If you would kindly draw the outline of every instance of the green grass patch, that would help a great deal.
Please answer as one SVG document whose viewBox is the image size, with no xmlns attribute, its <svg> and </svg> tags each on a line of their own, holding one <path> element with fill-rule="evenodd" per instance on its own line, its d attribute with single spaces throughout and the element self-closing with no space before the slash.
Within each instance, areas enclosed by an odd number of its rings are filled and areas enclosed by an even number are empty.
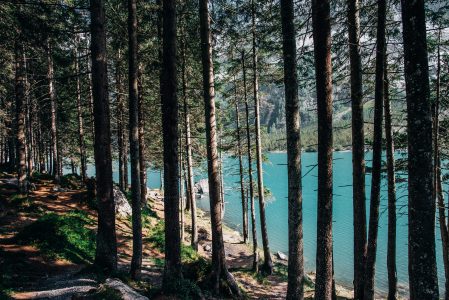
<svg viewBox="0 0 449 300">
<path fill-rule="evenodd" d="M 54 177 L 50 174 L 44 173 L 34 172 L 31 178 L 32 183 L 33 182 L 36 182 L 44 180 L 48 180 L 53 181 L 54 179 Z"/>
<path fill-rule="evenodd" d="M 95 255 L 96 237 L 94 231 L 88 228 L 88 225 L 93 225 L 93 222 L 84 211 L 75 210 L 63 215 L 58 215 L 54 213 L 46 214 L 33 223 L 27 226 L 20 232 L 16 235 L 15 239 L 22 244 L 30 244 L 34 245 L 47 256 L 54 258 L 64 258 L 76 263 L 92 263 Z"/>
</svg>

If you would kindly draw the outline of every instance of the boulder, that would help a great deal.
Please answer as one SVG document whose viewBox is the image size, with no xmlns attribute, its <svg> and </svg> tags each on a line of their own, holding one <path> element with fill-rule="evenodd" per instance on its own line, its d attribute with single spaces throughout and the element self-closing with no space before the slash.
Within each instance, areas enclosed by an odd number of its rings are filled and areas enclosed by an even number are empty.
<svg viewBox="0 0 449 300">
<path fill-rule="evenodd" d="M 163 200 L 163 196 L 161 192 L 158 190 L 151 189 L 147 188 L 147 198 L 155 200 Z"/>
<path fill-rule="evenodd" d="M 207 244 L 203 247 L 204 251 L 208 252 L 211 252 L 212 250 L 211 246 L 208 244 Z"/>
<path fill-rule="evenodd" d="M 148 300 L 148 298 L 139 294 L 133 289 L 118 279 L 108 278 L 105 283 L 104 285 L 108 288 L 112 289 L 120 293 L 121 299 L 126 300 Z"/>
<path fill-rule="evenodd" d="M 208 179 L 201 179 L 194 185 L 196 193 L 203 194 L 208 194 L 209 192 L 209 186 Z"/>
<path fill-rule="evenodd" d="M 278 251 L 276 255 L 277 255 L 278 259 L 285 261 L 289 260 L 288 259 L 288 257 L 283 253 Z"/>
<path fill-rule="evenodd" d="M 126 197 L 123 193 L 118 187 L 114 187 L 113 192 L 114 197 L 115 207 L 116 216 L 120 218 L 126 218 L 132 215 L 132 209 Z"/>
</svg>

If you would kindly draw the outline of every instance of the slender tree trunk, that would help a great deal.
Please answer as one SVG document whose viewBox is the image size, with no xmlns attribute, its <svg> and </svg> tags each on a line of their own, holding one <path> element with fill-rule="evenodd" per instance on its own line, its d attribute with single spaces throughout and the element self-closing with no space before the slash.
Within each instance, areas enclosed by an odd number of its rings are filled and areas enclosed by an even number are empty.
<svg viewBox="0 0 449 300">
<path fill-rule="evenodd" d="M 242 154 L 241 128 L 240 124 L 239 109 L 239 102 L 237 94 L 237 87 L 235 78 L 234 77 L 235 87 L 235 100 L 236 122 L 237 145 L 237 149 L 239 161 L 240 188 L 241 193 L 242 211 L 243 238 L 243 241 L 246 245 L 248 238 L 248 219 L 247 200 L 245 194 L 245 187 L 244 174 Z"/>
<path fill-rule="evenodd" d="M 26 96 L 25 92 L 26 62 L 24 48 L 19 41 L 16 41 L 15 46 L 15 78 L 16 122 L 17 127 L 16 132 L 16 142 L 18 185 L 20 194 L 27 192 L 27 187 L 26 178 L 27 180 L 26 163 L 25 128 L 25 122 Z"/>
<path fill-rule="evenodd" d="M 304 281 L 303 240 L 302 209 L 301 153 L 300 124 L 300 109 L 298 95 L 298 87 L 296 57 L 296 34 L 294 24 L 294 9 L 293 0 L 281 0 L 281 9 L 283 41 L 284 75 L 286 124 L 287 138 L 288 189 L 288 222 L 289 250 L 287 299 L 298 299 L 302 300 L 304 297 L 304 291 L 303 287 Z"/>
<path fill-rule="evenodd" d="M 252 160 L 251 137 L 250 129 L 249 112 L 249 107 L 247 93 L 246 73 L 245 58 L 245 54 L 246 53 L 242 52 L 242 68 L 243 72 L 244 94 L 245 110 L 246 128 L 247 146 L 248 160 L 249 192 L 250 201 L 251 219 L 252 230 L 253 250 L 253 265 L 252 269 L 254 272 L 258 272 L 258 263 L 259 259 L 258 254 L 257 229 L 255 210 L 254 195 L 253 173 L 252 168 L 253 165 Z"/>
<path fill-rule="evenodd" d="M 111 273 L 117 271 L 117 248 L 115 226 L 115 207 L 113 195 L 112 164 L 110 122 L 110 112 L 108 94 L 108 83 L 106 49 L 105 14 L 103 0 L 91 0 L 90 8 L 91 10 L 91 44 L 92 66 L 92 87 L 95 133 L 95 143 L 94 147 L 96 174 L 96 192 L 98 204 L 98 219 L 97 242 L 95 263 L 102 268 Z"/>
<path fill-rule="evenodd" d="M 129 72 L 128 76 L 129 84 L 129 134 L 131 161 L 131 190 L 133 237 L 133 252 L 131 264 L 130 274 L 133 279 L 139 279 L 141 275 L 142 261 L 142 234 L 141 211 L 141 178 L 140 174 L 141 168 L 140 162 L 139 139 L 139 103 L 138 84 L 137 31 L 136 0 L 128 0 L 128 26 L 129 48 Z"/>
<path fill-rule="evenodd" d="M 139 111 L 138 109 L 139 126 L 138 130 L 139 134 L 139 149 L 140 157 L 139 155 L 140 163 L 140 174 L 141 202 L 142 206 L 146 204 L 147 192 L 147 187 L 146 189 L 147 183 L 146 167 L 145 158 L 145 140 L 144 133 L 145 129 L 144 114 L 143 81 L 143 77 L 141 68 L 139 68 L 138 77 L 138 91 L 139 89 L 138 105 Z"/>
<path fill-rule="evenodd" d="M 390 105 L 389 88 L 388 71 L 387 58 L 385 57 L 384 77 L 385 87 L 384 86 L 385 92 L 384 101 L 385 105 L 384 109 L 385 113 L 385 128 L 386 144 L 387 164 L 388 186 L 388 236 L 387 255 L 388 287 L 389 285 L 388 294 L 388 300 L 397 300 L 397 282 L 396 259 L 396 194 L 395 171 L 394 144 L 393 135 L 391 109 Z"/>
<path fill-rule="evenodd" d="M 183 174 L 184 166 L 184 162 L 182 152 L 183 147 L 182 142 L 182 138 L 183 134 L 181 129 L 181 132 L 179 136 L 179 162 L 180 166 L 179 170 L 179 174 L 180 196 L 180 235 L 181 245 L 184 241 L 185 235 L 185 213 L 184 208 L 185 210 L 184 186 L 183 182 L 184 178 Z"/>
<path fill-rule="evenodd" d="M 190 205 L 191 211 L 191 244 L 192 248 L 196 251 L 198 250 L 198 241 L 197 218 L 197 214 L 195 197 L 194 192 L 194 178 L 192 162 L 191 132 L 190 125 L 190 113 L 187 96 L 187 85 L 186 62 L 186 55 L 185 42 L 183 39 L 182 52 L 182 86 L 183 94 L 184 116 L 185 143 L 187 175 L 187 195 L 186 210 Z"/>
<path fill-rule="evenodd" d="M 180 245 L 179 198 L 179 184 L 178 137 L 178 101 L 176 92 L 177 88 L 177 73 L 176 46 L 177 42 L 176 31 L 176 0 L 165 0 L 163 3 L 162 19 L 163 23 L 163 44 L 161 88 L 164 156 L 164 203 L 165 207 L 164 211 L 165 221 L 165 265 L 163 283 L 163 290 L 168 293 L 173 292 L 170 289 L 172 282 L 176 282 L 182 277 L 181 268 Z"/>
<path fill-rule="evenodd" d="M 353 182 L 353 216 L 354 238 L 354 300 L 363 300 L 364 274 L 367 247 L 366 224 L 365 181 L 364 137 L 363 93 L 362 80 L 362 73 L 360 41 L 360 20 L 359 16 L 360 4 L 359 0 L 347 0 L 348 12 L 347 18 L 348 20 L 349 44 L 350 66 L 351 85 L 352 129 Z"/>
<path fill-rule="evenodd" d="M 125 169 L 127 169 L 126 148 L 126 137 L 125 133 L 126 129 L 125 122 L 125 106 L 123 94 L 123 81 L 121 71 L 121 49 L 118 49 L 118 55 L 116 60 L 115 75 L 116 90 L 117 112 L 117 136 L 119 157 L 119 187 L 121 191 L 125 192 L 127 188 L 126 184 L 125 175 Z"/>
<path fill-rule="evenodd" d="M 435 202 L 432 194 L 433 186 L 432 135 L 432 124 L 431 117 L 426 28 L 424 1 L 409 1 L 401 0 L 402 12 L 406 92 L 408 119 L 407 117 L 408 151 L 408 187 L 409 253 L 409 274 L 410 300 L 427 299 L 439 299 L 438 280 L 436 266 L 435 239 Z"/>
<path fill-rule="evenodd" d="M 76 80 L 77 105 L 78 123 L 78 140 L 79 144 L 80 164 L 80 168 L 82 180 L 85 181 L 86 179 L 86 169 L 87 171 L 86 162 L 86 153 L 84 135 L 84 123 L 82 110 L 81 95 L 80 75 L 79 64 L 78 49 L 79 43 L 79 39 L 78 34 L 75 38 L 75 51 L 74 56 L 75 56 L 74 60 L 75 64 Z"/>
<path fill-rule="evenodd" d="M 271 257 L 266 221 L 265 210 L 264 189 L 263 178 L 262 155 L 262 151 L 260 127 L 260 103 L 258 89 L 258 60 L 256 46 L 256 23 L 255 25 L 256 13 L 255 0 L 252 0 L 251 4 L 252 8 L 252 42 L 253 74 L 253 90 L 255 113 L 256 144 L 257 175 L 258 179 L 258 193 L 260 216 L 260 222 L 264 255 L 264 262 L 262 269 L 265 273 L 270 274 L 273 272 L 273 265 Z"/>
<path fill-rule="evenodd" d="M 52 52 L 52 47 L 49 40 L 47 42 L 47 53 L 48 73 L 47 75 L 49 87 L 49 93 L 51 109 L 51 130 L 52 152 L 53 159 L 52 164 L 52 175 L 55 176 L 55 179 L 58 183 L 60 178 L 59 165 L 59 152 L 58 145 L 57 122 L 57 104 L 54 83 L 54 74 Z"/>
<path fill-rule="evenodd" d="M 378 0 L 377 42 L 376 49 L 376 68 L 375 91 L 374 118 L 373 149 L 372 172 L 372 178 L 370 200 L 370 210 L 369 227 L 367 253 L 365 273 L 364 298 L 368 300 L 374 299 L 374 292 L 375 270 L 377 243 L 379 219 L 380 193 L 381 185 L 382 149 L 382 136 L 383 108 L 385 85 L 385 55 L 386 51 L 385 32 L 386 8 L 386 0 Z"/>
<path fill-rule="evenodd" d="M 432 108 L 433 118 L 434 153 L 435 191 L 434 198 L 436 198 L 438 202 L 438 209 L 441 240 L 442 244 L 443 262 L 445 274 L 445 300 L 449 300 L 449 237 L 448 226 L 446 216 L 446 210 L 445 206 L 441 180 L 441 163 L 439 145 L 439 111 L 441 92 L 440 84 L 441 78 L 441 56 L 440 52 L 441 30 L 440 28 L 438 35 L 437 62 L 436 94 L 436 98 Z"/>
<path fill-rule="evenodd" d="M 328 0 L 313 0 L 312 5 L 312 19 L 315 62 L 316 83 L 318 114 L 318 188 L 317 239 L 316 276 L 315 299 L 319 300 L 323 299 L 330 300 L 332 296 L 332 280 L 333 276 L 332 259 L 333 254 L 332 243 L 332 159 L 333 155 L 332 150 L 332 141 L 333 137 L 332 130 L 332 78 L 331 45 L 330 4 Z"/>
<path fill-rule="evenodd" d="M 240 297 L 240 291 L 238 286 L 233 277 L 227 268 L 222 227 L 220 195 L 220 189 L 219 166 L 217 144 L 216 119 L 214 77 L 214 71 L 212 57 L 212 53 L 210 21 L 208 5 L 208 0 L 199 0 L 199 8 L 200 26 L 203 84 L 205 112 L 207 154 L 208 160 L 208 173 L 212 238 L 212 271 L 210 275 L 210 281 L 214 294 L 220 294 L 222 290 L 230 291 L 235 297 Z"/>
</svg>

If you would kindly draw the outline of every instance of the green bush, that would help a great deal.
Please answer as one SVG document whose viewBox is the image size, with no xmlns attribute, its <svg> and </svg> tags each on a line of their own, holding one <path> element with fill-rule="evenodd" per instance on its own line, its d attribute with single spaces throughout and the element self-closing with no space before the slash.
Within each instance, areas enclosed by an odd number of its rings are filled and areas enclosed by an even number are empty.
<svg viewBox="0 0 449 300">
<path fill-rule="evenodd" d="M 68 174 L 63 176 L 60 179 L 60 183 L 61 187 L 71 189 L 80 189 L 85 186 L 80 175 L 76 174 Z"/>
<path fill-rule="evenodd" d="M 64 215 L 58 215 L 54 213 L 46 214 L 33 223 L 25 227 L 22 231 L 17 234 L 15 238 L 18 243 L 25 244 L 30 244 L 34 245 L 47 256 L 55 258 L 61 257 L 76 263 L 92 263 L 95 255 L 96 237 L 94 231 L 88 228 L 88 225 L 93 225 L 93 221 L 89 218 L 85 212 L 76 210 Z"/>
</svg>

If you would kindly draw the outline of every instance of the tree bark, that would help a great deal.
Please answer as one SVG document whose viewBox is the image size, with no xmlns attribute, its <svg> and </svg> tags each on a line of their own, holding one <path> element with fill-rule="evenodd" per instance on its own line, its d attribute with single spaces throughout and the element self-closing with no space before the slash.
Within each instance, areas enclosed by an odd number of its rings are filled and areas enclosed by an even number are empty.
<svg viewBox="0 0 449 300">
<path fill-rule="evenodd" d="M 319 300 L 324 299 L 330 300 L 332 296 L 332 280 L 333 276 L 332 259 L 333 254 L 332 243 L 332 159 L 333 155 L 332 150 L 333 145 L 332 122 L 332 78 L 331 45 L 330 6 L 329 0 L 312 0 L 312 19 L 315 62 L 316 84 L 318 115 L 318 179 L 317 234 L 316 277 L 315 299 Z"/>
<path fill-rule="evenodd" d="M 126 192 L 127 188 L 127 181 L 125 177 L 127 166 L 126 147 L 127 149 L 126 137 L 125 130 L 126 132 L 125 109 L 125 101 L 123 95 L 124 94 L 123 87 L 123 81 L 121 71 L 121 49 L 118 49 L 118 55 L 116 60 L 115 75 L 116 90 L 117 112 L 117 135 L 119 158 L 119 187 L 121 191 Z"/>
<path fill-rule="evenodd" d="M 143 76 L 142 72 L 141 67 L 139 67 L 138 76 L 138 91 L 139 89 L 138 98 L 138 113 L 139 123 L 138 127 L 139 139 L 139 149 L 140 157 L 139 155 L 140 165 L 140 177 L 141 199 L 141 204 L 142 206 L 146 204 L 147 192 L 147 178 L 145 158 L 145 139 L 144 134 L 145 130 L 144 113 L 144 109 L 143 86 Z"/>
<path fill-rule="evenodd" d="M 47 54 L 48 72 L 47 76 L 49 87 L 49 94 L 51 110 L 51 131 L 52 155 L 53 159 L 52 164 L 52 174 L 58 183 L 60 179 L 59 160 L 58 137 L 57 128 L 57 104 L 54 83 L 54 73 L 52 53 L 52 47 L 49 40 L 47 42 Z"/>
<path fill-rule="evenodd" d="M 177 65 L 176 52 L 177 37 L 176 34 L 176 0 L 167 0 L 163 2 L 163 13 L 162 17 L 163 25 L 163 45 L 161 87 L 164 157 L 164 203 L 165 207 L 164 211 L 165 221 L 165 266 L 163 280 L 163 290 L 168 293 L 173 292 L 170 287 L 172 287 L 172 282 L 177 282 L 182 276 L 181 270 L 180 243 L 179 202 L 179 184 L 178 137 L 178 101 L 176 92 L 177 88 L 177 74 L 176 69 Z"/>
<path fill-rule="evenodd" d="M 387 159 L 388 192 L 388 232 L 387 255 L 388 287 L 389 285 L 388 294 L 388 300 L 397 300 L 397 282 L 396 259 L 396 194 L 395 171 L 394 144 L 393 135 L 391 109 L 390 104 L 388 71 L 387 58 L 385 57 L 384 77 L 385 81 L 385 95 L 384 99 L 385 123 L 386 149 Z"/>
<path fill-rule="evenodd" d="M 352 129 L 352 145 L 353 167 L 353 216 L 354 238 L 354 300 L 363 300 L 364 273 L 367 247 L 366 221 L 365 176 L 364 139 L 363 91 L 362 82 L 362 73 L 360 41 L 360 20 L 359 16 L 360 4 L 359 0 L 347 0 L 348 12 L 347 17 L 348 21 L 349 46 L 351 87 Z"/>
<path fill-rule="evenodd" d="M 372 169 L 372 178 L 370 200 L 370 209 L 369 226 L 367 256 L 366 260 L 365 275 L 364 296 L 366 300 L 374 299 L 375 268 L 379 219 L 380 194 L 381 184 L 382 148 L 382 134 L 383 108 L 385 85 L 385 58 L 386 50 L 385 33 L 386 11 L 386 0 L 378 0 L 378 7 L 377 35 L 376 56 L 376 68 L 375 91 L 374 116 L 373 150 Z"/>
<path fill-rule="evenodd" d="M 241 132 L 239 108 L 239 101 L 237 95 L 237 87 L 235 78 L 234 77 L 235 89 L 235 101 L 236 123 L 237 145 L 237 150 L 239 161 L 240 188 L 241 193 L 242 211 L 242 215 L 243 237 L 243 241 L 246 245 L 248 238 L 248 221 L 247 200 L 245 194 L 245 189 L 244 172 L 243 168 L 242 149 Z"/>
<path fill-rule="evenodd" d="M 214 71 L 212 58 L 211 31 L 208 4 L 208 0 L 199 0 L 200 33 L 201 39 L 201 51 L 202 65 L 204 102 L 205 108 L 206 138 L 208 165 L 208 171 L 209 189 L 211 220 L 212 242 L 212 271 L 210 275 L 210 281 L 214 294 L 220 294 L 224 290 L 229 291 L 236 297 L 240 297 L 240 290 L 232 275 L 228 271 L 227 267 L 223 237 L 221 213 L 220 189 L 219 166 L 217 144 L 215 99 L 214 78 Z"/>
<path fill-rule="evenodd" d="M 115 206 L 113 196 L 112 163 L 111 146 L 110 119 L 110 112 L 108 94 L 108 86 L 106 44 L 105 19 L 104 3 L 103 0 L 91 0 L 90 8 L 91 12 L 91 45 L 92 67 L 92 89 L 95 135 L 94 154 L 95 158 L 96 176 L 96 192 L 98 204 L 98 219 L 97 242 L 95 263 L 107 272 L 114 273 L 117 269 L 117 248 L 115 226 Z"/>
<path fill-rule="evenodd" d="M 81 95 L 80 73 L 79 64 L 78 50 L 79 42 L 79 38 L 77 34 L 75 37 L 74 57 L 76 77 L 76 82 L 77 104 L 78 130 L 79 155 L 80 155 L 80 174 L 83 181 L 87 180 L 86 179 L 86 172 L 87 168 L 86 165 L 86 149 L 84 137 L 84 123 L 82 110 Z"/>
<path fill-rule="evenodd" d="M 284 74 L 286 126 L 287 136 L 287 154 L 288 176 L 288 228 L 289 244 L 288 277 L 287 299 L 297 299 L 302 300 L 304 297 L 304 271 L 303 248 L 302 203 L 301 149 L 300 128 L 300 108 L 298 96 L 298 88 L 296 56 L 296 34 L 294 24 L 294 7 L 293 0 L 281 0 L 281 9 L 283 44 Z"/>
<path fill-rule="evenodd" d="M 243 75 L 244 93 L 245 111 L 246 127 L 247 149 L 248 160 L 249 192 L 250 201 L 251 219 L 252 230 L 253 250 L 253 266 L 252 268 L 253 272 L 258 272 L 258 263 L 259 259 L 258 254 L 257 228 L 255 212 L 254 195 L 253 172 L 252 167 L 253 165 L 252 160 L 251 137 L 250 129 L 249 112 L 249 106 L 247 94 L 246 68 L 245 63 L 245 54 L 246 53 L 242 52 L 242 67 Z"/>
<path fill-rule="evenodd" d="M 414 300 L 421 299 L 439 299 L 438 281 L 436 267 L 435 240 L 435 202 L 432 193 L 433 188 L 432 129 L 427 47 L 424 0 L 412 1 L 401 0 L 402 11 L 405 72 L 406 94 L 408 116 L 407 121 L 408 147 L 408 199 L 409 241 L 408 245 L 409 255 L 409 273 L 410 299 Z"/>
<path fill-rule="evenodd" d="M 15 81 L 16 127 L 17 125 L 16 133 L 17 173 L 19 192 L 22 193 L 27 193 L 27 183 L 26 181 L 27 177 L 26 162 L 25 129 L 25 123 L 26 95 L 25 93 L 26 61 L 23 45 L 18 41 L 16 41 L 15 46 Z"/>
<path fill-rule="evenodd" d="M 133 252 L 130 273 L 132 279 L 139 279 L 141 275 L 142 261 L 142 234 L 141 211 L 141 178 L 140 173 L 141 169 L 140 160 L 139 137 L 139 102 L 138 79 L 138 64 L 137 51 L 138 53 L 137 34 L 136 0 L 128 0 L 128 21 L 129 71 L 128 75 L 129 85 L 129 135 L 131 163 L 131 190 L 132 214 L 133 236 Z"/>
<path fill-rule="evenodd" d="M 191 134 L 190 123 L 190 113 L 187 96 L 187 85 L 186 62 L 186 55 L 185 42 L 183 39 L 182 52 L 182 86 L 183 94 L 184 116 L 185 144 L 186 157 L 187 179 L 187 195 L 186 210 L 189 206 L 191 210 L 191 244 L 192 248 L 196 251 L 198 250 L 198 238 L 197 219 L 197 215 L 196 202 L 194 192 L 194 178 L 192 160 Z"/>
<path fill-rule="evenodd" d="M 256 147 L 256 153 L 258 185 L 258 193 L 260 216 L 260 222 L 264 255 L 264 263 L 261 270 L 268 274 L 272 274 L 273 270 L 273 265 L 271 257 L 266 221 L 265 210 L 264 189 L 263 178 L 262 155 L 262 151 L 260 127 L 260 102 L 258 90 L 259 89 L 258 78 L 258 59 L 256 47 L 256 23 L 255 25 L 256 13 L 255 0 L 251 0 L 252 14 L 252 43 L 253 75 L 253 92 L 255 112 Z"/>
<path fill-rule="evenodd" d="M 439 140 L 439 121 L 441 89 L 441 55 L 440 51 L 441 33 L 441 28 L 438 34 L 437 59 L 436 90 L 436 98 L 432 108 L 433 118 L 433 128 L 434 148 L 435 188 L 434 186 L 435 194 L 432 196 L 437 199 L 440 230 L 442 244 L 443 262 L 445 274 L 445 300 L 449 300 L 449 236 L 445 205 L 441 179 L 441 164 Z"/>
</svg>

